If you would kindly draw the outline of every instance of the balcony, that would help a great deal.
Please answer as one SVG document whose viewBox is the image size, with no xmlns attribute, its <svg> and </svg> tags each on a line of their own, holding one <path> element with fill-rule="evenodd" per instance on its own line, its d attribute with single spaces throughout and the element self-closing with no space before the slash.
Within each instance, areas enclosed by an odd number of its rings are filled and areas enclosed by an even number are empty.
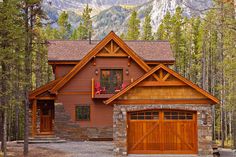
<svg viewBox="0 0 236 157">
<path fill-rule="evenodd" d="M 131 80 L 123 80 L 123 82 L 118 82 L 120 83 L 116 82 L 96 81 L 93 79 L 92 80 L 92 98 L 109 98 L 113 95 L 117 93 L 127 86 L 131 83 Z"/>
</svg>

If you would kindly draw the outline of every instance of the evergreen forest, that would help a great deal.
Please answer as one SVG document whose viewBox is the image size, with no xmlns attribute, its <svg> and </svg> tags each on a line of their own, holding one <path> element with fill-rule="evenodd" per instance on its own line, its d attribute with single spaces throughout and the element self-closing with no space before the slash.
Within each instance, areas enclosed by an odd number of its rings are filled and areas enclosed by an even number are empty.
<svg viewBox="0 0 236 157">
<path fill-rule="evenodd" d="M 236 10 L 234 5 L 234 1 L 229 1 L 215 0 L 212 8 L 204 11 L 204 16 L 201 17 L 195 16 L 189 18 L 182 15 L 182 8 L 177 7 L 174 14 L 167 12 L 158 29 L 153 31 L 151 23 L 151 18 L 149 14 L 145 14 L 145 19 L 142 23 L 138 17 L 137 13 L 134 9 L 127 24 L 127 32 L 123 32 L 120 37 L 125 40 L 166 40 L 170 42 L 176 61 L 172 68 L 183 76 L 190 80 L 213 95 L 220 99 L 220 104 L 212 107 L 213 115 L 213 140 L 223 147 L 236 147 L 236 43 Z M 42 0 L 3 0 L 0 4 L 0 108 L 0 131 L 1 151 L 5 154 L 7 150 L 7 146 L 6 141 L 11 141 L 21 139 L 25 139 L 24 154 L 28 154 L 29 114 L 29 106 L 28 95 L 30 91 L 45 84 L 53 79 L 52 67 L 47 63 L 47 48 L 48 40 L 56 39 L 75 40 L 87 40 L 93 33 L 91 13 L 92 9 L 87 5 L 84 9 L 82 15 L 82 19 L 78 27 L 73 29 L 69 21 L 67 12 L 62 12 L 56 22 L 59 27 L 53 28 L 48 20 L 41 6 Z"/>
</svg>

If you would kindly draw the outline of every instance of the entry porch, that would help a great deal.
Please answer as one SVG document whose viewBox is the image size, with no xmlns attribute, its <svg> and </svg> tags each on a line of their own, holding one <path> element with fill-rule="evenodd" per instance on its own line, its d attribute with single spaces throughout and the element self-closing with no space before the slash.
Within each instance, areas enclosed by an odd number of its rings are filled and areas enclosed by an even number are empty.
<svg viewBox="0 0 236 157">
<path fill-rule="evenodd" d="M 54 117 L 55 117 L 54 113 L 55 108 L 53 99 L 34 99 L 31 103 L 30 107 L 31 119 L 31 137 L 40 136 L 49 136 L 54 135 Z"/>
</svg>

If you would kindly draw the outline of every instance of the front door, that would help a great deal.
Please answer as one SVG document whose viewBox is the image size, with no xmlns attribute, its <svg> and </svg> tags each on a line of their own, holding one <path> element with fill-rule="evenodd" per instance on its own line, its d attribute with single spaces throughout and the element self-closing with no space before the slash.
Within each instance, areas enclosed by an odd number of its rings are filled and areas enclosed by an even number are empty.
<svg viewBox="0 0 236 157">
<path fill-rule="evenodd" d="M 40 131 L 41 133 L 46 132 L 50 133 L 51 131 L 52 133 L 52 125 L 53 113 L 52 115 L 53 111 L 53 105 L 49 103 L 45 103 L 41 105 L 40 112 L 41 110 L 40 114 L 41 112 L 40 119 Z"/>
</svg>

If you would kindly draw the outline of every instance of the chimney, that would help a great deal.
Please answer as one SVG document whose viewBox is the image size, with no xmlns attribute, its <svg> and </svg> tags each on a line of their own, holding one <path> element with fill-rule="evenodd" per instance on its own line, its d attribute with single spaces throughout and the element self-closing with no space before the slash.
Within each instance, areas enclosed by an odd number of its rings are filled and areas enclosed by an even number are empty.
<svg viewBox="0 0 236 157">
<path fill-rule="evenodd" d="M 91 31 L 89 31 L 89 44 L 91 44 Z"/>
</svg>

